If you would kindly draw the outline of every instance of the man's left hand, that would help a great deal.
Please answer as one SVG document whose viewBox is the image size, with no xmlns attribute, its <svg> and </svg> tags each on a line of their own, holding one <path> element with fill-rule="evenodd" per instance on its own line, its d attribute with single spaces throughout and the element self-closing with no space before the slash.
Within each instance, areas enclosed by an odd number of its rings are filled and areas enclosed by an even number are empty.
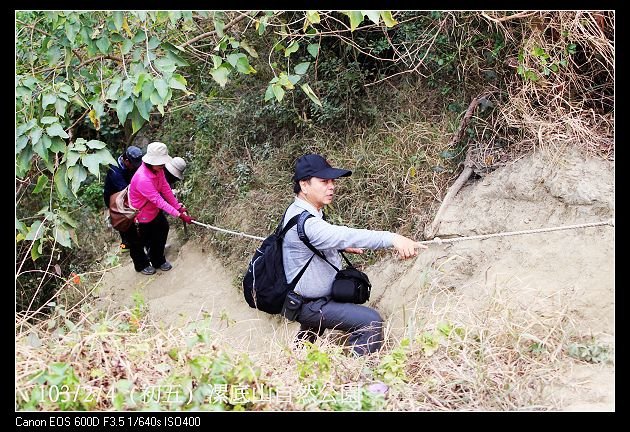
<svg viewBox="0 0 630 432">
<path fill-rule="evenodd" d="M 355 254 L 362 254 L 364 253 L 364 249 L 360 248 L 347 248 L 343 250 L 345 252 Z"/>
</svg>

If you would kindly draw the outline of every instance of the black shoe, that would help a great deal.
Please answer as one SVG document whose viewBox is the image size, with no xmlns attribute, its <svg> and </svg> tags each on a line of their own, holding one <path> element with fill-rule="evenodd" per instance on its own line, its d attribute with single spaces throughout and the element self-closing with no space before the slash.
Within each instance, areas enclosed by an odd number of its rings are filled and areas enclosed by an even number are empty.
<svg viewBox="0 0 630 432">
<path fill-rule="evenodd" d="M 145 275 L 152 275 L 156 273 L 156 269 L 150 265 L 141 270 L 143 271 L 140 272 Z"/>
<path fill-rule="evenodd" d="M 168 271 L 172 269 L 172 265 L 167 261 L 166 261 L 158 268 L 163 271 Z"/>
</svg>

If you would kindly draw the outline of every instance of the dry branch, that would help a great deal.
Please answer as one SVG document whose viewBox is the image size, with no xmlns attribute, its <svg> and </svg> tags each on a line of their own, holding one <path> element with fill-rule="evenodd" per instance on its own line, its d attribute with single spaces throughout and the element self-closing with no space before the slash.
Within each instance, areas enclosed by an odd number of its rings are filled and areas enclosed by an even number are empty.
<svg viewBox="0 0 630 432">
<path fill-rule="evenodd" d="M 200 40 L 208 37 L 213 35 L 217 33 L 215 29 L 211 31 L 207 32 L 197 36 L 187 41 L 180 45 L 182 48 L 192 44 Z M 224 32 L 248 16 L 247 14 L 243 14 L 233 20 L 224 26 L 223 30 Z"/>
<path fill-rule="evenodd" d="M 425 230 L 424 234 L 426 239 L 431 239 L 436 235 L 440 225 L 443 214 L 465 182 L 466 182 L 474 170 L 469 147 L 464 163 L 464 169 L 455 182 L 449 189 L 439 208 L 433 221 Z M 461 140 L 467 125 L 473 113 L 480 101 L 487 98 L 491 94 L 487 93 L 477 97 L 470 104 L 463 118 L 457 133 L 453 137 L 447 147 L 451 148 Z"/>
</svg>

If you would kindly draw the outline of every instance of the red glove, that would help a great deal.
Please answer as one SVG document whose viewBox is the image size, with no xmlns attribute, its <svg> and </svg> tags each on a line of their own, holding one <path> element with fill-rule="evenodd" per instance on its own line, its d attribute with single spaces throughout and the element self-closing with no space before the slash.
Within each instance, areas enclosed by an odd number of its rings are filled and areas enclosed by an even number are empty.
<svg viewBox="0 0 630 432">
<path fill-rule="evenodd" d="M 181 213 L 187 213 L 187 209 L 186 209 L 183 204 L 178 210 Z"/>
<path fill-rule="evenodd" d="M 188 215 L 184 213 L 180 213 L 179 218 L 183 220 L 184 222 L 188 224 L 192 223 L 193 219 Z"/>
</svg>

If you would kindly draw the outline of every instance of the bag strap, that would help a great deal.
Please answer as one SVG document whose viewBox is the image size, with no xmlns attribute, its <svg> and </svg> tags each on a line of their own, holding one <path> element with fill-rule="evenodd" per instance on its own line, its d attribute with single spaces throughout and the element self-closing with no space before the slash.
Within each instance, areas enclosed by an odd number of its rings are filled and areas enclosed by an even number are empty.
<svg viewBox="0 0 630 432">
<path fill-rule="evenodd" d="M 313 253 L 321 258 L 326 262 L 338 272 L 339 268 L 332 264 L 326 257 L 324 253 L 317 249 L 311 244 L 309 239 L 305 232 L 304 227 L 305 223 L 307 219 L 314 216 L 307 211 L 303 211 L 299 216 L 297 224 L 297 232 L 300 239 Z"/>
<path fill-rule="evenodd" d="M 284 237 L 289 230 L 298 223 L 299 215 L 295 215 L 289 220 L 284 228 L 281 228 L 285 217 L 288 210 L 287 208 L 284 213 L 282 218 L 276 230 L 276 235 L 284 241 Z M 291 292 L 297 284 L 301 278 L 314 257 L 314 254 L 289 284 Z"/>
<path fill-rule="evenodd" d="M 315 255 L 312 255 L 308 262 L 306 263 L 300 271 L 289 284 L 291 292 L 293 290 L 303 275 L 307 268 L 311 262 Z"/>
<path fill-rule="evenodd" d="M 351 261 L 347 258 L 343 251 L 339 250 L 339 252 L 342 256 L 350 268 L 355 268 Z"/>
<path fill-rule="evenodd" d="M 355 268 L 351 261 L 349 261 L 349 260 L 342 250 L 338 250 L 338 251 L 344 259 L 348 265 L 350 267 L 354 269 Z M 322 209 L 322 218 L 325 222 L 327 219 L 326 214 Z"/>
<path fill-rule="evenodd" d="M 289 220 L 284 228 L 281 228 L 282 226 L 283 221 L 286 214 L 286 210 L 281 221 L 276 230 L 276 234 L 281 238 L 284 239 L 284 237 L 288 231 L 290 229 L 298 223 L 298 219 L 300 215 L 296 215 L 294 216 Z"/>
<path fill-rule="evenodd" d="M 128 184 L 125 188 L 120 191 L 114 193 L 123 192 L 124 192 L 126 196 L 127 201 L 130 207 L 139 212 L 143 208 L 147 205 L 150 200 L 147 198 L 145 202 L 141 207 L 137 208 L 136 208 L 131 205 L 130 196 L 130 185 Z"/>
</svg>

